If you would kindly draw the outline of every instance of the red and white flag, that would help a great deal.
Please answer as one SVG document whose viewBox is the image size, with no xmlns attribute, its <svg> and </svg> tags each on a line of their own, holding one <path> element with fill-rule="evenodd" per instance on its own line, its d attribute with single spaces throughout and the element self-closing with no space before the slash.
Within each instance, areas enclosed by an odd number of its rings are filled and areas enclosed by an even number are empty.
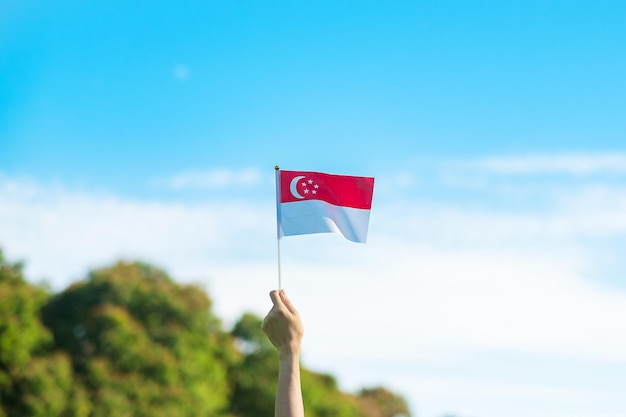
<svg viewBox="0 0 626 417">
<path fill-rule="evenodd" d="M 323 173 L 277 170 L 277 199 L 278 237 L 306 234 L 334 232 L 342 235 L 351 241 L 365 243 L 366 241 L 373 194 L 374 178 L 327 174 Z"/>
</svg>

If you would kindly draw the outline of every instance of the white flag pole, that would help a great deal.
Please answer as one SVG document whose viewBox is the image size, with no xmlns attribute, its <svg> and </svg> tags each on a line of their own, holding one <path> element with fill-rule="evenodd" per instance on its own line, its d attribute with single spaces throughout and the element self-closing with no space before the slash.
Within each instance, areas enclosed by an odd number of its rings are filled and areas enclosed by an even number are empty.
<svg viewBox="0 0 626 417">
<path fill-rule="evenodd" d="M 280 221 L 280 178 L 279 172 L 280 168 L 277 164 L 275 167 L 276 179 L 276 199 L 277 221 L 277 242 L 278 276 L 278 290 L 282 289 L 281 272 L 280 242 L 281 238 Z"/>
<path fill-rule="evenodd" d="M 281 274 L 281 270 L 280 251 L 280 239 L 277 239 L 278 245 L 277 243 L 278 249 L 278 288 L 279 290 L 282 289 Z"/>
</svg>

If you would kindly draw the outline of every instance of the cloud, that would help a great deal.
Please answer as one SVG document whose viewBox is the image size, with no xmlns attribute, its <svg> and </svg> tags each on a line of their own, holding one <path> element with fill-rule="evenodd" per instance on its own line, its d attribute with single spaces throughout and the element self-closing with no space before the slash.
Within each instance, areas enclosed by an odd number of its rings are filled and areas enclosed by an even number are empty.
<svg viewBox="0 0 626 417">
<path fill-rule="evenodd" d="M 263 206 L 232 202 L 205 202 L 193 204 L 125 199 L 109 194 L 71 190 L 60 186 L 46 187 L 30 181 L 0 178 L 0 243 L 8 253 L 27 261 L 29 275 L 34 279 L 47 278 L 58 290 L 73 280 L 83 277 L 88 269 L 122 258 L 139 258 L 172 268 L 172 272 L 209 274 L 211 262 L 232 260 L 235 254 L 255 258 L 259 233 L 265 231 L 270 237 L 275 230 L 275 216 L 272 200 Z M 240 248 L 243 239 L 247 244 Z"/>
<path fill-rule="evenodd" d="M 599 288 L 583 279 L 578 260 L 570 261 L 567 252 L 550 256 L 529 250 L 523 252 L 500 250 L 458 252 L 409 246 L 395 254 L 388 248 L 389 242 L 382 242 L 341 265 L 335 263 L 319 266 L 288 262 L 285 266 L 286 281 L 300 301 L 304 316 L 314 316 L 308 330 L 313 340 L 341 340 L 341 350 L 332 344 L 317 345 L 314 356 L 322 361 L 360 360 L 370 362 L 404 363 L 456 356 L 463 352 L 489 351 L 556 355 L 589 360 L 599 359 L 626 363 L 626 325 L 620 318 L 626 314 L 626 295 Z M 346 306 L 339 315 L 335 308 L 319 308 L 320 301 L 325 306 Z"/>
<path fill-rule="evenodd" d="M 458 415 L 452 411 L 461 409 L 465 410 L 462 415 L 469 415 L 485 417 L 494 417 L 503 416 L 501 403 L 514 405 L 506 410 L 507 417 L 589 417 L 595 415 L 617 417 L 621 414 L 606 401 L 606 393 L 593 387 L 579 388 L 575 384 L 553 385 L 546 382 L 532 383 L 492 381 L 451 376 L 441 377 L 424 375 L 411 377 L 407 376 L 400 379 L 402 385 L 411 387 L 409 395 L 418 398 L 429 398 L 427 405 L 419 408 L 419 415 L 438 416 L 449 414 Z M 455 401 L 450 401 L 450 393 L 457 393 Z"/>
<path fill-rule="evenodd" d="M 237 171 L 222 169 L 202 171 L 189 171 L 180 173 L 164 180 L 156 181 L 156 183 L 162 186 L 173 190 L 194 189 L 204 189 L 234 187 L 243 187 L 256 185 L 261 182 L 262 176 L 258 170 L 252 169 L 248 169 Z"/>
<path fill-rule="evenodd" d="M 472 163 L 475 167 L 488 172 L 499 174 L 554 174 L 587 175 L 604 173 L 613 174 L 626 174 L 626 153 L 606 153 L 591 154 L 583 153 L 571 153 L 547 155 L 543 154 L 520 156 L 501 156 L 480 158 Z"/>
<path fill-rule="evenodd" d="M 626 293 L 601 281 L 608 258 L 621 259 L 625 234 L 626 189 L 616 184 L 575 184 L 546 193 L 539 191 L 517 197 L 527 203 L 515 207 L 486 204 L 467 206 L 465 201 L 450 202 L 432 195 L 413 199 L 406 193 L 398 200 L 391 193 L 378 201 L 372 214 L 368 244 L 359 246 L 336 235 L 289 237 L 281 241 L 283 282 L 302 314 L 306 328 L 304 360 L 310 367 L 335 373 L 346 386 L 380 382 L 405 392 L 431 416 L 445 413 L 444 403 L 485 417 L 499 415 L 487 407 L 469 403 L 466 388 L 473 386 L 484 405 L 490 397 L 524 415 L 520 403 L 560 407 L 574 396 L 590 408 L 611 402 L 611 397 L 598 398 L 596 394 L 626 383 L 623 377 L 608 379 L 606 385 L 583 374 L 573 383 L 574 370 L 559 379 L 538 367 L 530 380 L 516 383 L 519 372 L 512 364 L 498 365 L 506 381 L 480 379 L 493 365 L 479 358 L 491 354 L 560 359 L 569 365 L 610 363 L 612 372 L 626 376 Z M 0 177 L 0 243 L 11 259 L 26 258 L 29 278 L 49 277 L 57 290 L 84 276 L 87 270 L 123 258 L 139 258 L 166 268 L 176 279 L 203 283 L 213 298 L 216 311 L 230 326 L 245 310 L 265 315 L 270 305 L 267 293 L 277 282 L 274 196 L 255 201 L 216 200 L 193 202 L 128 199 L 109 194 L 44 185 L 32 180 Z M 248 186 L 261 182 L 256 171 L 187 172 L 169 179 L 173 188 Z M 449 375 L 450 363 L 457 365 L 468 362 L 479 371 L 465 375 Z M 579 412 L 579 416 L 614 416 L 616 407 L 605 406 L 606 413 Z M 491 190 L 491 200 L 502 198 L 502 190 Z M 429 376 L 418 376 L 425 369 L 431 369 Z M 623 264 L 615 266 L 623 277 Z M 451 390 L 441 392 L 447 383 Z"/>
<path fill-rule="evenodd" d="M 586 237 L 622 236 L 626 231 L 622 208 L 626 208 L 626 196 L 605 190 L 605 195 L 621 195 L 605 201 L 596 198 L 593 204 L 578 202 L 572 195 L 550 212 L 513 213 L 478 210 L 462 210 L 438 204 L 408 203 L 401 209 L 392 204 L 380 204 L 373 216 L 369 244 L 356 246 L 333 235 L 284 239 L 283 252 L 285 281 L 294 287 L 294 292 L 305 290 L 306 299 L 341 304 L 345 294 L 359 294 L 351 303 L 355 312 L 344 312 L 355 324 L 356 337 L 343 343 L 370 357 L 388 352 L 358 350 L 358 344 L 374 344 L 378 335 L 367 331 L 371 327 L 398 334 L 395 357 L 402 358 L 468 349 L 520 350 L 626 361 L 625 323 L 611 319 L 626 316 L 626 297 L 597 287 L 584 278 L 596 267 L 598 253 L 584 242 Z M 194 203 L 147 201 L 120 198 L 112 195 L 74 191 L 59 187 L 47 188 L 29 181 L 3 180 L 0 184 L 0 211 L 3 246 L 28 260 L 33 277 L 49 276 L 58 289 L 84 274 L 87 268 L 99 266 L 120 257 L 152 260 L 184 279 L 199 278 L 212 285 L 220 300 L 238 296 L 229 301 L 228 319 L 234 319 L 245 306 L 259 310 L 266 300 L 254 303 L 259 293 L 240 294 L 255 278 L 269 286 L 275 285 L 275 216 L 272 198 L 262 203 L 221 201 Z M 387 288 L 394 294 L 381 300 L 385 308 L 369 320 L 367 328 L 359 328 L 359 316 L 367 311 L 367 303 L 385 296 L 380 289 Z M 420 333 L 439 335 L 416 345 L 409 334 L 400 335 L 408 325 Z M 319 323 L 331 322 L 335 311 L 316 313 Z M 339 337 L 340 328 L 332 328 L 321 339 Z M 574 197 L 585 200 L 589 195 L 583 191 Z M 319 351 L 321 357 L 338 353 Z M 316 308 L 303 301 L 305 308 Z M 223 181 L 232 182 L 228 174 Z"/>
</svg>

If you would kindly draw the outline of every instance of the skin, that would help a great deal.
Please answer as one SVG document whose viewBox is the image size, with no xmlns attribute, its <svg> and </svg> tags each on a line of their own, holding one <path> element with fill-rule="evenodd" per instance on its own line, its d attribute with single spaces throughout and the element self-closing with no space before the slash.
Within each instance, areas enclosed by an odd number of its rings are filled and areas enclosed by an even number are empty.
<svg viewBox="0 0 626 417">
<path fill-rule="evenodd" d="M 304 417 L 304 411 L 300 379 L 300 357 L 303 329 L 299 314 L 285 294 L 283 290 L 275 290 L 270 292 L 270 297 L 274 305 L 263 321 L 262 328 L 271 342 L 278 349 L 279 365 L 278 387 L 275 404 L 275 417 Z"/>
</svg>

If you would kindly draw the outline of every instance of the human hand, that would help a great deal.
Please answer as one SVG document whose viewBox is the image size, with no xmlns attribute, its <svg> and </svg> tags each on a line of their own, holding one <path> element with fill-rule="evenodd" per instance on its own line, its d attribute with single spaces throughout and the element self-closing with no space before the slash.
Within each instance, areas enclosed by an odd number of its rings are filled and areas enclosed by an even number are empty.
<svg viewBox="0 0 626 417">
<path fill-rule="evenodd" d="M 270 292 L 270 297 L 274 305 L 263 321 L 262 328 L 274 346 L 278 349 L 279 355 L 288 354 L 295 354 L 299 355 L 300 351 L 303 334 L 303 326 L 298 313 L 284 292 L 284 290 L 274 290 Z"/>
</svg>

